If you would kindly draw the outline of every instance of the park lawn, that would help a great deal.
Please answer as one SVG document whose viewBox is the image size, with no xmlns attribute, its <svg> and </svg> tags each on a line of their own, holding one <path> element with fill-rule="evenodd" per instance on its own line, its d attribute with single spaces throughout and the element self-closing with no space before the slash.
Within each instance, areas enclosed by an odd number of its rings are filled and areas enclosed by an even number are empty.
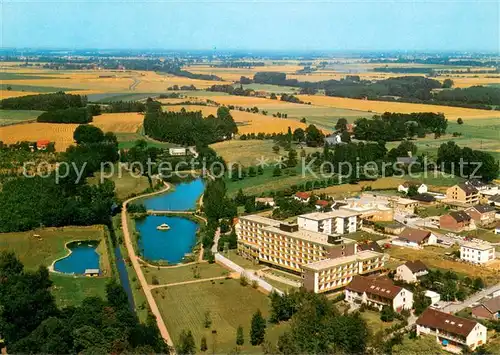
<svg viewBox="0 0 500 355">
<path fill-rule="evenodd" d="M 143 270 L 147 279 L 149 284 L 152 284 L 152 279 L 155 275 L 160 284 L 165 284 L 176 283 L 186 281 L 194 281 L 198 279 L 214 278 L 228 275 L 229 271 L 223 267 L 215 263 L 214 264 L 204 263 L 196 263 L 187 265 L 164 268 L 151 267 L 147 266 L 143 266 Z M 195 278 L 196 273 L 200 277 Z"/>
<path fill-rule="evenodd" d="M 285 292 L 289 292 L 295 289 L 296 291 L 298 288 L 288 284 L 272 279 L 269 278 L 264 276 L 263 279 L 272 286 L 276 288 L 281 291 Z"/>
<path fill-rule="evenodd" d="M 35 119 L 45 111 L 29 110 L 0 110 L 0 126 L 9 124 L 18 123 L 31 120 L 37 120 Z"/>
<path fill-rule="evenodd" d="M 54 227 L 39 229 L 33 231 L 6 233 L 0 233 L 0 250 L 13 250 L 28 269 L 35 269 L 42 265 L 49 267 L 54 261 L 69 254 L 65 246 L 68 242 L 83 240 L 81 241 L 92 240 L 100 241 L 96 251 L 100 254 L 100 266 L 104 275 L 111 274 L 109 256 L 105 238 L 104 226 L 98 225 L 93 226 L 71 226 L 56 228 Z M 33 236 L 36 234 L 40 235 L 41 240 Z"/>
<path fill-rule="evenodd" d="M 377 332 L 381 330 L 384 330 L 398 323 L 398 321 L 397 320 L 389 322 L 383 322 L 380 318 L 380 312 L 376 312 L 371 310 L 365 310 L 364 312 L 360 312 L 360 315 L 362 319 L 364 319 L 367 324 L 369 330 L 370 330 L 371 334 L 375 334 Z"/>
<path fill-rule="evenodd" d="M 239 255 L 238 255 L 236 250 L 230 250 L 226 252 L 223 252 L 223 256 L 224 256 L 245 269 L 254 270 L 259 270 L 265 267 L 264 265 L 260 264 L 255 264 L 251 261 Z"/>
<path fill-rule="evenodd" d="M 277 276 L 284 277 L 290 279 L 294 281 L 302 281 L 302 277 L 298 275 L 294 274 L 290 272 L 283 271 L 278 269 L 271 268 L 267 270 L 266 269 L 266 273 L 270 273 L 275 275 Z"/>
<path fill-rule="evenodd" d="M 446 259 L 444 256 L 445 253 L 451 251 L 450 249 L 433 246 L 429 246 L 422 249 L 418 249 L 392 246 L 386 251 L 391 257 L 407 261 L 412 260 L 410 261 L 420 260 L 429 267 L 444 270 L 452 270 L 459 274 L 473 278 L 481 276 L 487 285 L 497 284 L 500 280 L 500 274 L 496 271 L 492 269 L 478 266 L 463 262 Z"/>
<path fill-rule="evenodd" d="M 175 345 L 178 341 L 181 330 L 192 330 L 197 349 L 199 349 L 201 337 L 206 336 L 208 348 L 216 353 L 229 353 L 235 346 L 236 330 L 239 325 L 243 326 L 245 342 L 241 349 L 243 353 L 262 353 L 261 346 L 251 346 L 249 340 L 249 333 L 252 316 L 258 308 L 266 319 L 269 315 L 269 300 L 267 296 L 249 285 L 245 287 L 241 286 L 237 280 L 217 280 L 213 282 L 205 282 L 155 289 L 153 293 L 159 307 L 160 311 L 173 339 Z M 287 329 L 287 324 L 277 325 L 268 324 L 266 339 L 275 345 L 278 337 Z M 204 328 L 204 314 L 209 310 L 212 324 L 209 329 Z M 213 330 L 217 331 L 214 350 Z"/>
<path fill-rule="evenodd" d="M 59 307 L 75 306 L 81 304 L 82 300 L 87 297 L 96 297 L 106 298 L 106 283 L 111 279 L 108 277 L 81 277 L 54 273 L 49 276 L 53 282 L 53 285 L 51 290 Z"/>
</svg>

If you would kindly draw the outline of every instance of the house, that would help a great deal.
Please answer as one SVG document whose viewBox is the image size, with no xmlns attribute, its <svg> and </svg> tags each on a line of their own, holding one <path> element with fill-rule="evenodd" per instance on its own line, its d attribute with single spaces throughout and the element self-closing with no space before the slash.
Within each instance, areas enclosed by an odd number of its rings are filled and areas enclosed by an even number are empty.
<svg viewBox="0 0 500 355">
<path fill-rule="evenodd" d="M 432 306 L 440 301 L 440 294 L 430 290 L 426 290 L 424 294 L 424 296 L 430 299 Z"/>
<path fill-rule="evenodd" d="M 494 205 L 495 207 L 500 208 L 500 194 L 496 194 L 488 198 L 488 202 Z"/>
<path fill-rule="evenodd" d="M 331 146 L 334 145 L 345 144 L 345 142 L 342 142 L 340 134 L 332 134 L 332 135 L 325 137 L 324 140 L 325 143 Z"/>
<path fill-rule="evenodd" d="M 100 270 L 98 269 L 85 269 L 84 274 L 86 276 L 90 277 L 94 277 L 99 276 L 100 272 Z"/>
<path fill-rule="evenodd" d="M 399 185 L 398 188 L 398 192 L 401 192 L 408 193 L 410 186 L 417 186 L 417 192 L 420 194 L 426 193 L 428 192 L 428 188 L 427 185 L 418 183 L 410 182 L 408 181 L 404 183 Z"/>
<path fill-rule="evenodd" d="M 426 193 L 422 193 L 413 196 L 409 198 L 416 201 L 417 201 L 422 205 L 431 205 L 436 203 L 436 199 L 433 195 Z"/>
<path fill-rule="evenodd" d="M 451 202 L 457 202 L 464 205 L 474 205 L 479 203 L 479 193 L 477 189 L 473 186 L 465 183 L 461 183 L 453 186 L 447 189 L 446 193 L 447 199 Z"/>
<path fill-rule="evenodd" d="M 298 192 L 294 195 L 294 199 L 301 202 L 306 203 L 308 203 L 310 198 L 311 194 L 310 194 L 306 192 Z"/>
<path fill-rule="evenodd" d="M 352 304 L 365 304 L 376 307 L 381 310 L 384 306 L 390 306 L 395 312 L 400 312 L 405 309 L 410 311 L 413 307 L 413 293 L 402 287 L 394 285 L 390 279 L 378 279 L 356 275 L 345 289 L 345 300 Z"/>
<path fill-rule="evenodd" d="M 329 206 L 330 202 L 325 200 L 317 200 L 315 204 L 316 209 L 320 210 L 323 209 L 327 208 Z"/>
<path fill-rule="evenodd" d="M 349 198 L 344 201 L 345 205 L 339 207 L 339 209 L 353 212 L 357 212 L 360 214 L 359 218 L 365 220 L 373 222 L 392 221 L 394 216 L 394 211 L 389 205 L 389 201 L 388 197 L 384 197 L 377 195 L 364 193 L 359 197 Z"/>
<path fill-rule="evenodd" d="M 489 185 L 480 180 L 476 179 L 472 179 L 465 182 L 466 185 L 471 186 L 478 190 L 478 191 L 487 190 L 489 187 Z"/>
<path fill-rule="evenodd" d="M 259 197 L 255 198 L 255 204 L 259 203 L 272 207 L 276 206 L 275 205 L 275 203 L 274 198 L 270 197 Z"/>
<path fill-rule="evenodd" d="M 169 148 L 169 155 L 174 156 L 182 156 L 187 155 L 187 150 L 188 149 L 179 147 L 177 148 Z"/>
<path fill-rule="evenodd" d="M 400 198 L 392 199 L 390 200 L 390 204 L 394 210 L 395 213 L 403 214 L 408 215 L 406 214 L 410 214 L 410 215 L 415 213 L 415 208 L 419 206 L 419 202 L 411 199 L 398 197 Z"/>
<path fill-rule="evenodd" d="M 476 205 L 468 208 L 464 210 L 474 221 L 476 225 L 484 226 L 488 226 L 495 222 L 495 214 L 496 212 L 495 207 L 485 204 L 480 205 Z"/>
<path fill-rule="evenodd" d="M 486 263 L 495 259 L 495 247 L 490 244 L 480 243 L 482 244 L 476 243 L 468 243 L 460 245 L 460 259 L 469 262 L 476 264 L 482 264 Z"/>
<path fill-rule="evenodd" d="M 419 277 L 428 274 L 428 269 L 424 263 L 419 260 L 414 261 L 409 261 L 402 265 L 398 266 L 396 270 L 395 279 L 403 281 L 407 283 L 413 283 L 417 282 Z"/>
<path fill-rule="evenodd" d="M 41 139 L 42 140 L 37 140 L 36 145 L 36 149 L 39 150 L 46 150 L 50 143 L 50 141 L 49 140 Z"/>
<path fill-rule="evenodd" d="M 443 345 L 449 345 L 462 348 L 468 348 L 473 349 L 486 343 L 487 339 L 487 328 L 483 325 L 473 320 L 459 317 L 430 308 L 427 308 L 416 321 L 416 332 L 417 336 L 423 335 L 432 335 L 436 337 L 436 341 Z"/>
<path fill-rule="evenodd" d="M 384 232 L 388 234 L 397 235 L 398 235 L 407 227 L 403 224 L 398 222 L 396 222 L 385 226 L 384 228 Z"/>
<path fill-rule="evenodd" d="M 437 237 L 432 232 L 425 230 L 411 228 L 407 226 L 401 233 L 398 238 L 392 240 L 392 244 L 401 246 L 410 247 L 414 247 L 418 248 L 427 245 L 432 245 L 437 243 Z"/>
<path fill-rule="evenodd" d="M 396 160 L 397 164 L 400 165 L 407 165 L 416 164 L 418 161 L 419 160 L 415 157 L 397 157 Z"/>
<path fill-rule="evenodd" d="M 497 296 L 486 301 L 477 306 L 472 308 L 472 315 L 477 318 L 484 319 L 496 320 L 500 319 L 500 296 Z"/>
<path fill-rule="evenodd" d="M 342 210 L 335 210 L 328 212 L 316 212 L 300 215 L 297 218 L 297 223 L 299 227 L 305 230 L 322 233 L 331 234 L 345 234 L 357 232 L 359 222 L 357 216 L 358 218 L 359 213 Z"/>
<path fill-rule="evenodd" d="M 439 224 L 441 229 L 452 230 L 450 231 L 461 232 L 459 231 L 474 229 L 475 226 L 470 215 L 463 211 L 452 211 L 445 215 L 442 215 L 439 219 Z"/>
<path fill-rule="evenodd" d="M 383 250 L 377 242 L 373 241 L 365 243 L 358 243 L 357 247 L 358 251 L 366 251 L 368 250 L 380 253 L 381 253 L 385 252 Z"/>
</svg>

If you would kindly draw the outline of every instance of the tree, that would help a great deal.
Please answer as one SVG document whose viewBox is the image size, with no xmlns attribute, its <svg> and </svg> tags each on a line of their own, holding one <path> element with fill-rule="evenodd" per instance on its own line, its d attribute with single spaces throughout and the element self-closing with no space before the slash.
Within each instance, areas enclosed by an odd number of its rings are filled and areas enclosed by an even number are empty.
<svg viewBox="0 0 500 355">
<path fill-rule="evenodd" d="M 394 320 L 394 311 L 391 307 L 387 306 L 384 306 L 382 309 L 381 313 L 380 318 L 383 322 L 390 322 Z"/>
<path fill-rule="evenodd" d="M 430 298 L 426 297 L 425 298 L 425 293 L 422 291 L 418 291 L 420 292 L 415 292 L 414 297 L 414 304 L 415 314 L 419 315 L 432 304 Z"/>
<path fill-rule="evenodd" d="M 476 277 L 473 281 L 473 288 L 476 290 L 480 290 L 485 288 L 485 286 L 484 282 L 481 277 Z"/>
<path fill-rule="evenodd" d="M 440 354 L 447 354 L 447 352 L 443 351 L 441 346 L 436 340 L 434 336 L 428 336 L 424 335 L 413 339 L 409 339 L 408 337 L 404 337 L 401 344 L 397 344 L 392 347 L 392 354 L 395 355 L 425 354 L 431 354 L 435 355 Z"/>
<path fill-rule="evenodd" d="M 306 129 L 305 131 L 306 137 L 306 144 L 309 146 L 313 147 L 317 147 L 323 145 L 324 139 L 324 134 L 313 125 L 309 125 Z"/>
<path fill-rule="evenodd" d="M 288 153 L 288 158 L 286 163 L 287 165 L 287 167 L 295 167 L 297 164 L 297 153 L 294 149 L 290 149 Z"/>
<path fill-rule="evenodd" d="M 178 344 L 176 349 L 177 353 L 182 354 L 195 354 L 196 352 L 196 347 L 195 343 L 194 338 L 191 331 L 182 330 L 180 334 Z"/>
<path fill-rule="evenodd" d="M 207 340 L 205 336 L 204 335 L 201 339 L 200 346 L 200 351 L 204 352 L 208 349 L 207 344 Z"/>
<path fill-rule="evenodd" d="M 73 137 L 77 144 L 99 143 L 104 140 L 104 135 L 103 131 L 99 128 L 95 126 L 91 125 L 79 125 L 74 132 Z"/>
<path fill-rule="evenodd" d="M 279 165 L 276 165 L 273 170 L 273 177 L 277 177 L 282 175 L 282 173 L 281 169 Z"/>
<path fill-rule="evenodd" d="M 280 146 L 278 145 L 274 145 L 272 148 L 273 152 L 276 154 L 278 154 L 280 150 Z"/>
<path fill-rule="evenodd" d="M 210 311 L 206 311 L 204 314 L 204 328 L 210 328 L 210 327 L 212 323 L 210 313 Z"/>
<path fill-rule="evenodd" d="M 270 98 L 271 99 L 276 100 L 277 98 L 276 94 L 275 93 L 271 93 Z"/>
<path fill-rule="evenodd" d="M 250 341 L 253 346 L 262 344 L 263 341 L 265 336 L 266 322 L 262 315 L 261 311 L 258 309 L 254 314 L 251 321 L 250 340 Z"/>
<path fill-rule="evenodd" d="M 451 88 L 454 84 L 453 80 L 451 79 L 446 79 L 443 81 L 442 88 Z"/>
<path fill-rule="evenodd" d="M 464 122 L 462 118 L 460 116 L 457 120 L 457 123 L 460 125 L 462 125 Z"/>
<path fill-rule="evenodd" d="M 412 197 L 418 195 L 418 189 L 417 185 L 413 184 L 411 184 L 408 188 L 407 196 Z"/>
<path fill-rule="evenodd" d="M 236 343 L 238 346 L 242 346 L 244 343 L 244 337 L 243 328 L 240 324 L 237 329 L 236 338 Z"/>
<path fill-rule="evenodd" d="M 305 139 L 305 131 L 301 128 L 296 128 L 293 132 L 292 137 L 293 135 L 293 140 L 299 142 L 303 142 Z"/>
<path fill-rule="evenodd" d="M 347 119 L 343 118 L 339 118 L 336 123 L 335 128 L 337 131 L 341 131 L 342 132 L 347 131 L 347 123 L 348 125 Z"/>
</svg>

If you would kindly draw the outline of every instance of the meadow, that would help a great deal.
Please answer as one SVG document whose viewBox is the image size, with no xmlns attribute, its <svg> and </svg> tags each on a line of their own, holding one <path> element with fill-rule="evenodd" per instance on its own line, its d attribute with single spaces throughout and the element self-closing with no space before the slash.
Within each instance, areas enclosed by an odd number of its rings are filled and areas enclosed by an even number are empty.
<svg viewBox="0 0 500 355">
<path fill-rule="evenodd" d="M 36 119 L 39 115 L 43 113 L 43 111 L 29 110 L 0 110 L 0 126 L 9 125 L 11 124 L 22 123 L 25 121 L 37 120 Z"/>
<path fill-rule="evenodd" d="M 173 338 L 174 344 L 178 341 L 181 330 L 192 330 L 197 349 L 199 349 L 201 337 L 206 336 L 208 349 L 216 353 L 230 353 L 236 346 L 236 330 L 239 325 L 243 326 L 245 342 L 241 349 L 241 353 L 262 353 L 261 346 L 251 346 L 249 339 L 250 322 L 253 314 L 259 308 L 266 319 L 269 315 L 269 301 L 266 295 L 253 288 L 249 285 L 245 287 L 241 286 L 237 280 L 228 279 L 211 282 L 204 282 L 161 288 L 153 290 L 153 294 L 156 300 L 163 318 Z M 288 323 L 278 325 L 268 324 L 266 331 L 266 339 L 275 344 L 279 336 L 287 329 Z M 210 311 L 211 326 L 204 329 L 204 316 L 206 311 Z M 215 329 L 217 334 L 212 334 Z"/>
<path fill-rule="evenodd" d="M 228 270 L 215 263 L 211 264 L 205 262 L 203 263 L 199 263 L 173 267 L 161 268 L 159 269 L 154 267 L 142 266 L 149 284 L 153 284 L 151 279 L 155 276 L 159 283 L 160 284 L 166 284 L 210 278 L 225 276 L 229 273 Z"/>
</svg>

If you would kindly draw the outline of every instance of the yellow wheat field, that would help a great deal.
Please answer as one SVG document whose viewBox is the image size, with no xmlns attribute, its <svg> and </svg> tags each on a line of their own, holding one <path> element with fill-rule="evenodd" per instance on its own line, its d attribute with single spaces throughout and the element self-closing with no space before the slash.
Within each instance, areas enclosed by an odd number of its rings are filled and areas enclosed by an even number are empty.
<svg viewBox="0 0 500 355">
<path fill-rule="evenodd" d="M 312 103 L 312 105 L 333 107 L 338 108 L 368 111 L 376 113 L 393 112 L 405 113 L 420 112 L 440 112 L 445 114 L 446 118 L 453 120 L 459 117 L 471 119 L 486 118 L 500 118 L 500 111 L 484 110 L 445 106 L 421 104 L 402 103 L 364 100 L 325 96 L 297 95 L 301 100 Z"/>
<path fill-rule="evenodd" d="M 94 116 L 92 124 L 98 127 L 105 132 L 116 132 L 135 133 L 139 128 L 142 124 L 144 119 L 144 115 L 139 113 L 135 113 L 113 113 L 103 114 L 98 116 Z"/>
<path fill-rule="evenodd" d="M 0 90 L 0 99 L 4 99 L 18 97 L 30 95 L 35 95 L 40 93 L 34 92 L 21 91 L 5 90 Z"/>
<path fill-rule="evenodd" d="M 295 120 L 278 118 L 270 116 L 266 116 L 261 114 L 256 114 L 234 110 L 232 110 L 231 114 L 238 125 L 238 134 L 259 133 L 261 132 L 266 133 L 286 133 L 289 127 L 293 130 L 297 128 L 306 128 L 305 124 Z M 173 111 L 178 112 L 183 107 L 188 111 L 202 111 L 203 115 L 207 116 L 211 114 L 215 116 L 217 111 L 217 107 L 187 105 L 183 106 L 169 106 L 164 107 L 164 111 Z"/>
<path fill-rule="evenodd" d="M 70 145 L 74 144 L 73 133 L 78 124 L 65 124 L 41 123 L 35 122 L 37 123 L 30 123 L 8 126 L 4 127 L 0 127 L 0 140 L 7 144 L 13 144 L 22 141 L 27 141 L 48 140 L 55 143 L 55 149 L 60 152 L 66 150 Z"/>
</svg>

